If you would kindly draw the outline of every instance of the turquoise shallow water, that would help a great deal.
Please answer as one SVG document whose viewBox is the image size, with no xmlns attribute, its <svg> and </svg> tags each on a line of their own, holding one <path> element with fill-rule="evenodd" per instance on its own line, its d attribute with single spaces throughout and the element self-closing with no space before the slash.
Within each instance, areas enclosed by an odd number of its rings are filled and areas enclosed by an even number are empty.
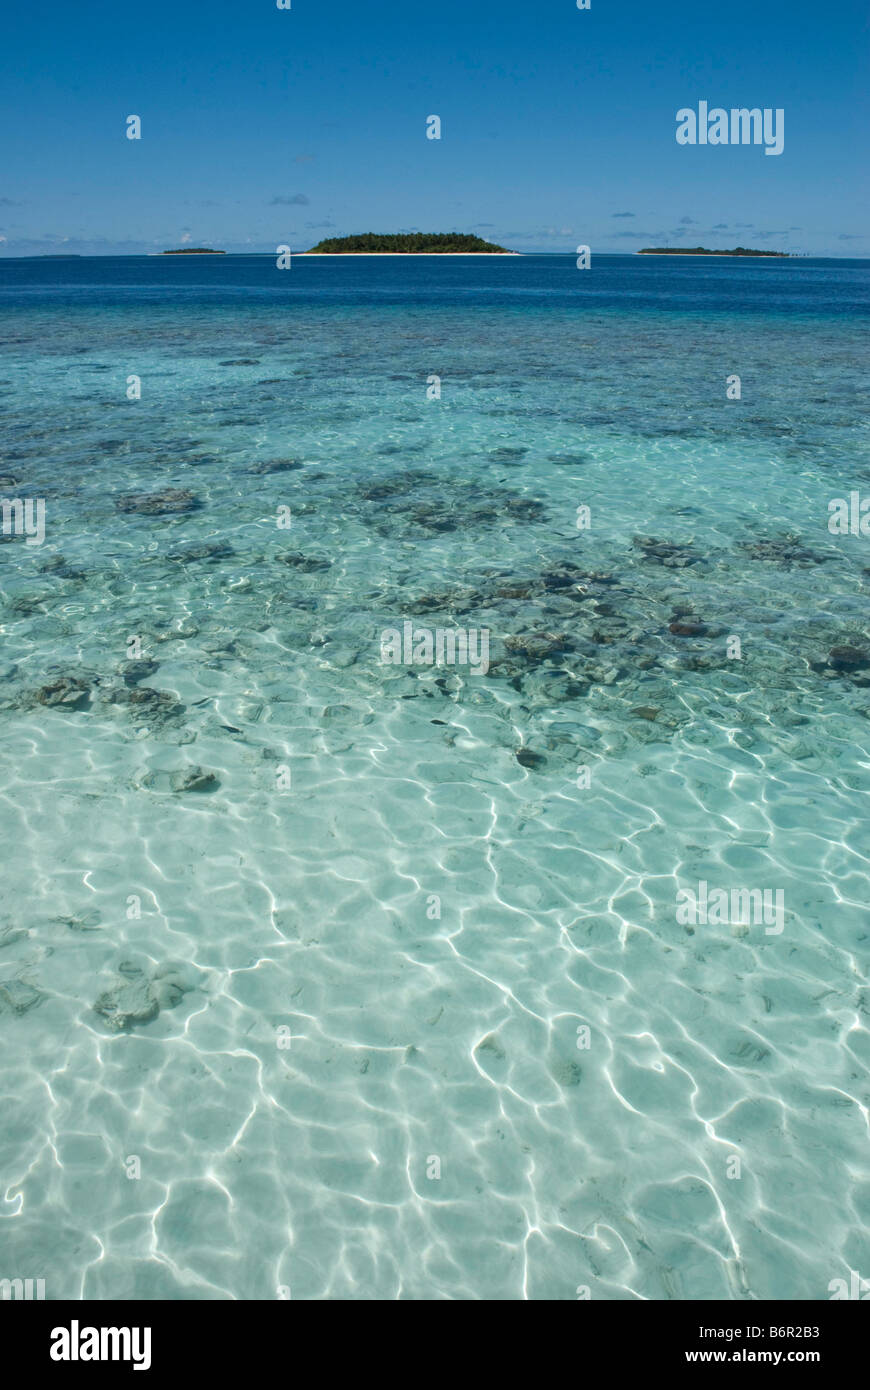
<svg viewBox="0 0 870 1390">
<path fill-rule="evenodd" d="M 296 261 L 290 273 L 256 259 L 0 262 L 3 495 L 46 499 L 45 544 L 9 537 L 1 552 L 0 828 L 6 852 L 0 928 L 0 1277 L 45 1277 L 48 1298 L 575 1299 L 826 1299 L 832 1278 L 870 1277 L 867 952 L 870 653 L 868 538 L 828 531 L 830 499 L 870 493 L 866 417 L 867 263 L 598 260 L 579 273 L 573 259 Z M 490 631 L 490 671 L 382 664 L 380 633 L 403 626 Z M 783 924 L 677 921 L 677 892 L 699 886 L 783 892 Z M 726 400 L 725 377 L 737 372 L 743 398 Z"/>
</svg>

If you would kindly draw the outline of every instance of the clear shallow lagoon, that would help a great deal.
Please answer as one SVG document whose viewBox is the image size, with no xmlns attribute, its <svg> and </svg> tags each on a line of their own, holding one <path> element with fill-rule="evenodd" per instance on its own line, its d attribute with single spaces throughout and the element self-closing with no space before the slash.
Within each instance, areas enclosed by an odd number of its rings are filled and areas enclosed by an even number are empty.
<svg viewBox="0 0 870 1390">
<path fill-rule="evenodd" d="M 1 547 L 0 830 L 5 851 L 0 929 L 0 1277 L 45 1277 L 49 1298 L 328 1298 L 572 1299 L 586 1285 L 594 1299 L 827 1299 L 830 1280 L 869 1271 L 867 920 L 870 666 L 831 649 L 868 653 L 869 539 L 828 532 L 828 501 L 870 488 L 867 441 L 869 262 L 670 259 L 535 256 L 505 259 L 295 259 L 289 272 L 263 257 L 0 260 L 2 495 L 47 499 L 46 543 Z M 490 674 L 381 665 L 380 633 L 404 622 L 492 631 Z M 676 893 L 698 885 L 784 890 L 785 930 L 677 923 Z M 187 489 L 195 509 L 151 515 L 123 497 Z M 726 401 L 725 377 L 737 372 L 743 399 Z M 130 637 L 141 638 L 141 667 L 127 665 Z M 141 377 L 142 400 L 126 399 L 129 375 Z M 591 507 L 591 529 L 577 530 L 577 506 Z"/>
</svg>

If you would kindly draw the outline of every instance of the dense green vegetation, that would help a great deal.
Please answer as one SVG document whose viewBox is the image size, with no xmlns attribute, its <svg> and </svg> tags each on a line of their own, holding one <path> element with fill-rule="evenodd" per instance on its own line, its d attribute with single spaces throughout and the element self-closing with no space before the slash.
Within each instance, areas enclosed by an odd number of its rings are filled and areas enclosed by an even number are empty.
<svg viewBox="0 0 870 1390">
<path fill-rule="evenodd" d="M 164 251 L 162 254 L 173 255 L 198 254 L 227 254 L 223 251 L 207 248 L 189 248 L 188 247 Z"/>
<path fill-rule="evenodd" d="M 755 250 L 739 247 L 729 250 L 711 250 L 701 247 L 690 248 L 686 247 L 671 248 L 664 247 L 642 248 L 638 254 L 706 255 L 786 257 L 788 253 L 776 251 L 762 250 Z"/>
<path fill-rule="evenodd" d="M 342 237 L 328 238 L 318 243 L 311 251 L 322 254 L 396 253 L 411 254 L 436 253 L 446 254 L 491 253 L 511 254 L 503 248 L 473 235 L 454 232 L 433 234 L 416 232 L 407 234 L 386 234 L 366 233 Z"/>
</svg>

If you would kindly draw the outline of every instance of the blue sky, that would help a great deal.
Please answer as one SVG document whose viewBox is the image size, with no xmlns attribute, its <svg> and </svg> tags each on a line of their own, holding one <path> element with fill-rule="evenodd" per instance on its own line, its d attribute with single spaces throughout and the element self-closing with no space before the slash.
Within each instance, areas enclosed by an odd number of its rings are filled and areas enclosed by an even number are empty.
<svg viewBox="0 0 870 1390">
<path fill-rule="evenodd" d="M 582 241 L 598 251 L 631 251 L 648 244 L 743 245 L 830 255 L 870 255 L 867 212 L 868 20 L 865 0 L 728 0 L 593 0 L 587 12 L 570 0 L 443 0 L 425 5 L 393 0 L 294 0 L 288 12 L 269 0 L 86 1 L 85 5 L 27 5 L 7 9 L 0 58 L 0 254 L 144 252 L 187 244 L 242 250 L 305 249 L 324 236 L 371 230 L 469 230 L 518 250 L 568 251 Z M 675 113 L 701 100 L 713 105 L 784 108 L 785 151 L 772 157 L 756 146 L 678 146 Z M 431 113 L 442 117 L 442 140 L 426 140 L 425 123 Z M 142 140 L 126 139 L 126 117 L 141 116 Z"/>
</svg>

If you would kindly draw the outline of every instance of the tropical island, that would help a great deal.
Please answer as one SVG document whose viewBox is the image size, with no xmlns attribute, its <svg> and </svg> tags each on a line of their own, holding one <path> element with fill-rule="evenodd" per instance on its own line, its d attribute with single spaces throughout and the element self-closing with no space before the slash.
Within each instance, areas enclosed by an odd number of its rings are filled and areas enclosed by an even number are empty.
<svg viewBox="0 0 870 1390">
<path fill-rule="evenodd" d="M 740 247 L 728 250 L 712 250 L 701 247 L 690 248 L 686 247 L 673 248 L 659 247 L 657 248 L 642 248 L 637 254 L 660 255 L 692 255 L 715 256 L 740 256 L 763 257 L 788 258 L 789 253 L 769 250 L 756 250 Z"/>
<path fill-rule="evenodd" d="M 324 239 L 309 251 L 300 254 L 318 255 L 355 254 L 359 255 L 380 254 L 437 255 L 491 254 L 512 255 L 517 254 L 474 235 L 453 232 L 439 233 L 377 234 L 369 233 Z"/>
<path fill-rule="evenodd" d="M 160 254 L 169 255 L 198 255 L 207 254 L 222 255 L 227 253 L 225 251 L 208 248 L 191 248 L 185 247 L 171 250 L 165 250 Z"/>
</svg>

